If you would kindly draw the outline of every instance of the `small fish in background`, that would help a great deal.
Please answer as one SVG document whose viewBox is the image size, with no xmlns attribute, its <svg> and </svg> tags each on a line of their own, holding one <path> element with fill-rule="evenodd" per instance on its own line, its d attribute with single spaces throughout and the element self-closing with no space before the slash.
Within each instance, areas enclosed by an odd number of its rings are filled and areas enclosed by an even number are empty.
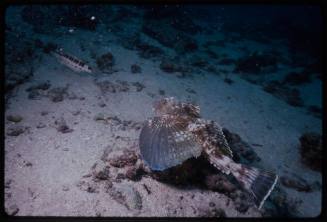
<svg viewBox="0 0 327 222">
<path fill-rule="evenodd" d="M 59 48 L 61 49 L 51 51 L 51 54 L 55 56 L 58 60 L 58 61 L 71 69 L 76 72 L 83 72 L 92 73 L 92 68 L 86 64 L 87 63 L 79 59 L 74 56 L 64 53 L 62 48 Z"/>
<path fill-rule="evenodd" d="M 232 174 L 242 186 L 247 191 L 253 196 L 256 206 L 260 209 L 274 188 L 279 176 L 272 172 L 248 166 L 234 162 L 232 152 L 225 137 L 221 127 L 213 121 L 205 120 L 200 117 L 200 107 L 189 103 L 177 102 L 173 97 L 161 99 L 153 104 L 153 109 L 155 113 L 155 117 L 147 120 L 142 128 L 139 140 L 140 152 L 143 160 L 153 171 L 162 171 L 181 164 L 189 158 L 203 156 L 217 169 L 226 174 Z"/>
</svg>

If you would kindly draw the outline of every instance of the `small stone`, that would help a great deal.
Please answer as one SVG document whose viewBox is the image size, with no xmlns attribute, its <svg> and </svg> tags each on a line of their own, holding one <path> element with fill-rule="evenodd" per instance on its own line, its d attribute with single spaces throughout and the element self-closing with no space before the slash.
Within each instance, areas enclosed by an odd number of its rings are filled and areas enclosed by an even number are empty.
<svg viewBox="0 0 327 222">
<path fill-rule="evenodd" d="M 229 78 L 225 78 L 224 81 L 226 83 L 230 85 L 235 82 Z"/>
<path fill-rule="evenodd" d="M 194 89 L 188 88 L 187 87 L 186 91 L 193 94 L 196 94 L 196 91 L 192 90 Z"/>
<path fill-rule="evenodd" d="M 63 185 L 62 188 L 63 191 L 69 191 L 70 190 L 68 186 L 67 185 Z"/>
<path fill-rule="evenodd" d="M 165 91 L 160 89 L 159 91 L 159 95 L 165 95 Z"/>
<path fill-rule="evenodd" d="M 134 85 L 136 87 L 136 91 L 138 92 L 142 91 L 145 87 L 144 85 L 138 82 L 135 82 L 131 84 Z"/>
<path fill-rule="evenodd" d="M 209 202 L 209 206 L 211 207 L 215 207 L 217 205 L 215 203 L 211 202 Z"/>
<path fill-rule="evenodd" d="M 15 205 L 11 205 L 7 210 L 7 214 L 11 216 L 12 216 L 16 215 L 19 211 L 19 207 L 18 209 L 17 205 L 13 204 Z"/>
<path fill-rule="evenodd" d="M 98 104 L 100 108 L 101 107 L 105 107 L 106 105 L 106 104 L 102 102 Z"/>
<path fill-rule="evenodd" d="M 103 113 L 99 113 L 95 115 L 94 120 L 96 121 L 105 120 L 104 114 Z"/>
<path fill-rule="evenodd" d="M 25 128 L 20 126 L 15 126 L 17 127 L 10 128 L 8 129 L 7 134 L 9 136 L 19 136 L 19 135 L 24 133 L 25 132 Z"/>
<path fill-rule="evenodd" d="M 95 178 L 101 180 L 106 180 L 110 178 L 110 174 L 109 167 L 105 167 L 102 171 L 99 171 L 99 172 L 95 174 Z"/>
<path fill-rule="evenodd" d="M 43 128 L 47 126 L 43 123 L 41 122 L 37 124 L 39 125 L 36 126 L 36 128 Z"/>
<path fill-rule="evenodd" d="M 20 122 L 23 118 L 19 115 L 8 115 L 7 118 L 8 121 L 15 122 L 16 123 Z"/>
<path fill-rule="evenodd" d="M 86 191 L 90 193 L 95 193 L 96 191 L 96 189 L 94 187 L 90 186 L 89 187 L 88 186 Z"/>
<path fill-rule="evenodd" d="M 69 149 L 68 148 L 64 148 L 63 151 L 69 151 Z"/>
<path fill-rule="evenodd" d="M 57 128 L 58 131 L 62 133 L 68 133 L 73 132 L 73 129 L 71 129 L 67 126 L 66 121 L 62 118 L 61 118 L 57 120 L 56 119 L 55 123 L 58 127 Z"/>
<path fill-rule="evenodd" d="M 134 73 L 141 73 L 142 69 L 141 71 L 141 67 L 135 64 L 134 64 L 132 65 L 131 66 L 131 72 Z"/>
<path fill-rule="evenodd" d="M 80 114 L 81 111 L 79 110 L 75 111 L 74 112 L 73 110 L 72 115 L 76 116 Z"/>
<path fill-rule="evenodd" d="M 120 195 L 113 199 L 117 200 L 116 201 L 124 205 L 129 209 L 140 210 L 142 209 L 142 197 L 138 191 L 133 187 L 129 186 L 131 185 L 122 184 L 122 185 L 116 188 L 117 194 L 119 194 Z"/>
<path fill-rule="evenodd" d="M 115 158 L 109 159 L 109 164 L 115 167 L 120 168 L 127 166 L 131 166 L 135 165 L 136 162 L 138 158 L 134 151 L 128 150 L 124 150 L 124 154 Z"/>
<path fill-rule="evenodd" d="M 34 165 L 32 163 L 27 161 L 26 163 L 24 160 L 24 166 L 28 167 L 32 167 Z"/>
<path fill-rule="evenodd" d="M 5 182 L 5 186 L 4 187 L 9 189 L 12 182 L 12 181 L 10 178 L 9 180 Z"/>
<path fill-rule="evenodd" d="M 42 111 L 41 114 L 43 116 L 47 115 L 49 112 L 47 111 Z"/>
</svg>

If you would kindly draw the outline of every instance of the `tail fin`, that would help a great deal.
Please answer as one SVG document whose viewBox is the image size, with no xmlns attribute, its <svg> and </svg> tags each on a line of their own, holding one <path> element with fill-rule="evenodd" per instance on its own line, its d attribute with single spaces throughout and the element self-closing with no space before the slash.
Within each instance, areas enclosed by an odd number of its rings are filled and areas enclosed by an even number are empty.
<svg viewBox="0 0 327 222">
<path fill-rule="evenodd" d="M 257 169 L 258 168 L 249 167 L 239 164 L 236 165 L 238 166 L 231 171 L 235 178 L 242 184 L 245 189 L 253 195 L 255 203 L 259 209 L 261 208 L 275 186 L 279 176 L 274 173 L 268 171 Z"/>
</svg>

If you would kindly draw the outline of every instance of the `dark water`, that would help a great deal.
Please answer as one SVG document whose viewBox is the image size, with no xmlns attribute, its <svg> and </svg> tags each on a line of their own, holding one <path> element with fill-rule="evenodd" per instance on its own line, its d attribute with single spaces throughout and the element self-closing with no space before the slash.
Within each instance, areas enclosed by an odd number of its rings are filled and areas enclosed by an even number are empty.
<svg viewBox="0 0 327 222">
<path fill-rule="evenodd" d="M 321 124 L 322 115 L 322 79 L 323 29 L 321 7 L 311 5 L 172 5 L 151 5 L 29 5 L 11 6 L 7 8 L 5 18 L 5 78 L 6 106 L 12 104 L 17 92 L 25 84 L 34 83 L 33 75 L 36 70 L 45 66 L 44 57 L 60 51 L 61 48 L 87 63 L 93 71 L 92 77 L 109 76 L 120 71 L 117 64 L 123 64 L 111 50 L 110 45 L 114 44 L 125 49 L 135 51 L 140 58 L 158 63 L 157 68 L 164 73 L 176 75 L 176 81 L 201 78 L 201 74 L 216 76 L 232 87 L 240 78 L 272 96 L 263 98 L 266 101 L 271 99 L 272 103 L 276 98 L 286 104 L 289 109 L 298 109 L 299 113 L 313 117 Z M 300 212 L 293 210 L 294 206 L 283 202 L 279 204 L 269 199 L 267 216 L 299 216 L 314 215 L 315 211 Z M 311 152 L 310 167 L 317 171 L 321 170 L 321 159 L 319 151 Z M 63 101 L 65 89 L 50 98 L 54 103 Z M 142 73 L 143 66 L 133 65 L 127 69 L 132 73 Z M 29 94 L 29 99 L 39 99 L 38 92 L 32 90 Z M 138 91 L 142 91 L 144 86 L 142 81 L 136 86 Z M 311 130 L 321 135 L 321 125 Z M 101 89 L 115 91 L 108 86 L 101 85 Z M 301 201 L 305 201 L 309 198 L 303 194 Z M 189 93 L 196 94 L 193 89 L 189 89 Z M 166 93 L 161 90 L 160 96 Z M 201 104 L 205 101 L 197 101 Z"/>
</svg>

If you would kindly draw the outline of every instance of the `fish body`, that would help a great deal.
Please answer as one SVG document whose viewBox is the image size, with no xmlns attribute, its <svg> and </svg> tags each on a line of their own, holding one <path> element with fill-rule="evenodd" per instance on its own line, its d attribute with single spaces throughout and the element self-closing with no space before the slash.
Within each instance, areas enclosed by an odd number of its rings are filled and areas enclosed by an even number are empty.
<svg viewBox="0 0 327 222">
<path fill-rule="evenodd" d="M 87 63 L 83 61 L 74 56 L 68 54 L 63 52 L 62 50 L 55 50 L 50 53 L 57 58 L 59 62 L 63 64 L 71 69 L 76 72 L 83 72 L 92 73 L 92 71 L 91 67 L 86 64 Z"/>
<path fill-rule="evenodd" d="M 278 178 L 276 174 L 269 171 L 259 169 L 234 162 L 232 158 L 233 154 L 224 135 L 222 129 L 216 122 L 200 118 L 200 108 L 192 104 L 188 103 L 177 102 L 173 97 L 156 101 L 153 106 L 156 116 L 146 121 L 141 131 L 140 138 L 140 147 L 141 155 L 145 163 L 153 170 L 161 171 L 180 164 L 192 157 L 198 157 L 203 154 L 211 164 L 220 171 L 226 174 L 232 174 L 242 186 L 246 190 L 251 193 L 258 208 L 260 209 L 268 196 L 274 188 Z"/>
</svg>

